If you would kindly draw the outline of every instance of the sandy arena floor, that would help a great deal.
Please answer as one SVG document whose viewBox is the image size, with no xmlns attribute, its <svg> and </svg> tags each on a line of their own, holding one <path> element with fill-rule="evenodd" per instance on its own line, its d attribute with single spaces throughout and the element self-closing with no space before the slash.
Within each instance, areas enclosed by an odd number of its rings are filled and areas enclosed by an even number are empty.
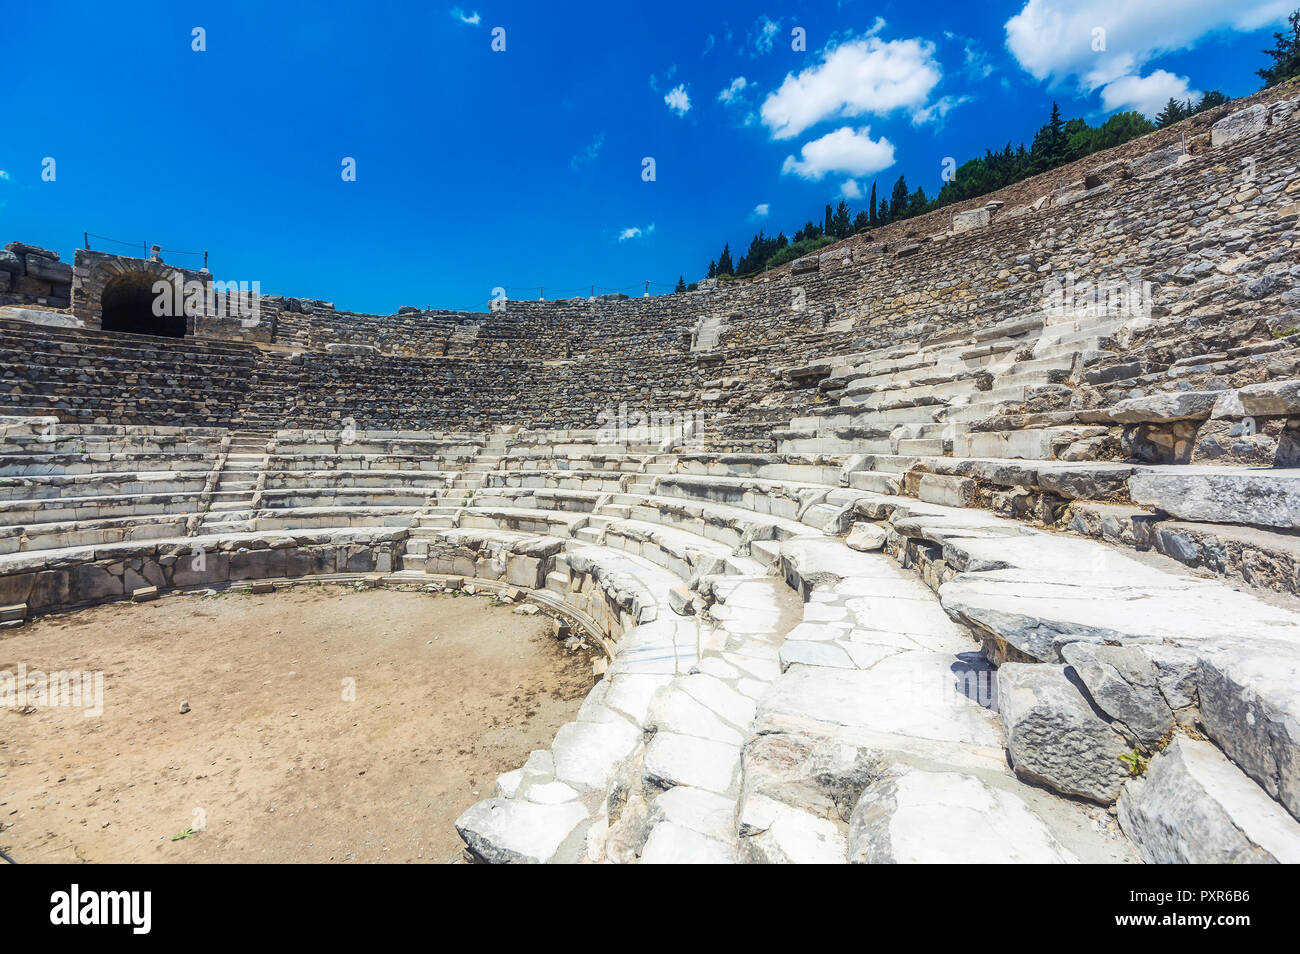
<svg viewBox="0 0 1300 954">
<path fill-rule="evenodd" d="M 0 709 L 0 846 L 18 862 L 447 862 L 461 855 L 453 821 L 470 803 L 489 794 L 496 774 L 520 765 L 532 749 L 547 747 L 560 726 L 571 719 L 592 683 L 590 651 L 569 652 L 550 635 L 551 619 L 492 606 L 488 598 L 312 586 L 273 595 L 176 596 L 140 605 L 118 604 L 45 619 L 0 634 L 0 670 L 103 670 L 103 712 L 97 719 L 70 708 Z M 344 699 L 348 679 L 354 680 L 355 702 Z"/>
</svg>

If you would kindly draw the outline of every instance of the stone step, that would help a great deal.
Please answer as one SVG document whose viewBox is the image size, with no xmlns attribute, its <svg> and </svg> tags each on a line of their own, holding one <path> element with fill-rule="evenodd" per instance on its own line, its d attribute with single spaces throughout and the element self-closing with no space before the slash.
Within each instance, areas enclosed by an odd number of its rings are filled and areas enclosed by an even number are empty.
<svg viewBox="0 0 1300 954">
<path fill-rule="evenodd" d="M 1300 824 L 1212 744 L 1180 736 L 1152 759 L 1144 775 L 1126 783 L 1118 803 L 1118 820 L 1147 864 L 1300 863 Z"/>
<path fill-rule="evenodd" d="M 944 440 L 929 438 L 927 439 L 905 439 L 897 441 L 896 452 L 901 455 L 925 455 L 942 456 L 944 452 Z"/>
<path fill-rule="evenodd" d="M 219 479 L 215 489 L 220 492 L 250 491 L 256 488 L 257 480 L 243 480 L 227 479 L 223 477 Z"/>
<path fill-rule="evenodd" d="M 956 457 L 1009 458 L 1047 460 L 1055 459 L 1057 445 L 1106 433 L 1106 428 L 1074 427 L 1059 427 L 1033 428 L 1014 431 L 976 432 L 955 435 L 953 452 Z"/>
<path fill-rule="evenodd" d="M 840 455 L 885 453 L 894 453 L 895 443 L 887 439 L 863 440 L 852 440 L 830 437 L 818 437 L 778 441 L 777 453 L 794 455 L 807 454 Z"/>
<path fill-rule="evenodd" d="M 419 527 L 432 528 L 446 528 L 455 526 L 455 519 L 454 515 L 425 515 L 417 518 L 417 524 Z"/>
<path fill-rule="evenodd" d="M 901 493 L 903 474 L 899 472 L 868 470 L 851 472 L 849 476 L 849 486 L 854 489 L 890 495 L 897 495 Z"/>
<path fill-rule="evenodd" d="M 1254 525 L 1291 531 L 1300 530 L 1300 468 L 1246 468 L 1173 465 L 1143 468 L 1129 480 L 1130 496 L 1135 503 L 1154 508 L 1184 520 L 1214 523 Z"/>
</svg>

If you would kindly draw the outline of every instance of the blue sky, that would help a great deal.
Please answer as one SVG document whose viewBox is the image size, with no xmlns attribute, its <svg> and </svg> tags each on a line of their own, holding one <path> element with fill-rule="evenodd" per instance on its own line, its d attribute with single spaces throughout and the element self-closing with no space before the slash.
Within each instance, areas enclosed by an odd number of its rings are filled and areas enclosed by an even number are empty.
<svg viewBox="0 0 1300 954">
<path fill-rule="evenodd" d="M 992 147 L 1029 140 L 1057 98 L 1065 114 L 1098 121 L 1119 108 L 1153 109 L 1171 96 L 1216 89 L 1236 97 L 1256 91 L 1263 49 L 1297 1 L 1032 0 L 1002 3 L 844 2 L 727 4 L 709 2 L 441 3 L 155 3 L 11 4 L 5 28 L 7 121 L 0 142 L 0 241 L 16 239 L 55 249 L 69 261 L 84 231 L 181 250 L 209 250 L 217 278 L 260 282 L 264 293 L 326 298 L 349 310 L 389 314 L 402 304 L 482 310 L 497 285 L 519 298 L 554 297 L 697 278 L 727 239 L 739 256 L 757 228 L 788 234 L 845 194 L 856 212 L 874 178 L 886 192 L 900 173 L 933 195 L 947 155 L 961 162 Z M 356 181 L 342 181 L 343 157 L 356 159 Z M 206 51 L 192 50 L 195 27 L 205 30 Z M 42 181 L 44 158 L 54 158 L 55 181 Z M 806 50 L 793 50 L 795 27 L 805 30 Z M 497 27 L 504 29 L 505 51 L 491 49 Z M 654 159 L 654 181 L 642 178 L 645 158 Z"/>
</svg>

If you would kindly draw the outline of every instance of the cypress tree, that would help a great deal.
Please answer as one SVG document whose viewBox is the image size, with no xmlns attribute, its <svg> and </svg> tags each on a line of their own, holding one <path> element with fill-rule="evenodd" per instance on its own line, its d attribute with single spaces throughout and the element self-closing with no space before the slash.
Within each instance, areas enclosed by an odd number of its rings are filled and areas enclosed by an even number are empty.
<svg viewBox="0 0 1300 954">
<path fill-rule="evenodd" d="M 907 217 L 909 205 L 910 196 L 904 175 L 900 175 L 893 188 L 890 201 L 890 220 L 895 221 Z"/>
<path fill-rule="evenodd" d="M 717 273 L 720 275 L 730 275 L 734 274 L 734 267 L 731 254 L 729 248 L 729 243 L 725 243 L 723 251 L 719 257 L 717 264 Z"/>
</svg>

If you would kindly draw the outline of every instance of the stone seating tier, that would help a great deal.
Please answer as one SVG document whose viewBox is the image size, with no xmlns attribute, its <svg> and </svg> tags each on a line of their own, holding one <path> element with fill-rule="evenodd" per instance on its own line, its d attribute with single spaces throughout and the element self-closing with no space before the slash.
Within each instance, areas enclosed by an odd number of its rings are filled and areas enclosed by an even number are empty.
<svg viewBox="0 0 1300 954">
<path fill-rule="evenodd" d="M 1049 534 L 981 508 L 993 486 L 1062 494 L 1071 506 L 1139 508 L 1148 495 L 1204 502 L 1178 519 L 1220 528 L 1224 496 L 1242 488 L 1245 471 L 1081 462 L 971 461 L 940 457 L 625 453 L 586 434 L 378 435 L 361 431 L 349 445 L 287 433 L 264 437 L 266 472 L 252 507 L 227 514 L 221 533 L 181 531 L 213 486 L 209 478 L 138 500 L 155 513 L 88 517 L 93 507 L 126 507 L 150 480 L 188 481 L 177 472 L 47 473 L 48 455 L 0 454 L 13 469 L 4 535 L 33 549 L 0 553 L 0 596 L 39 612 L 129 596 L 136 587 L 222 586 L 233 580 L 362 572 L 413 580 L 457 576 L 544 593 L 594 628 L 613 659 L 578 718 L 458 823 L 472 853 L 489 860 L 864 860 L 954 858 L 951 839 L 890 840 L 888 819 L 942 790 L 993 833 L 969 850 L 974 858 L 1050 860 L 1177 860 L 1160 808 L 1187 785 L 1183 762 L 1196 758 L 1196 809 L 1220 823 L 1203 856 L 1289 856 L 1296 808 L 1286 762 L 1260 757 L 1298 744 L 1276 726 L 1295 701 L 1278 674 L 1300 656 L 1296 615 L 1219 584 L 1140 563 L 1083 536 Z M 1052 759 L 1024 743 L 1043 707 L 1076 705 L 1052 676 L 1067 664 L 1093 679 L 1079 648 L 1117 642 L 1170 671 L 1174 744 L 1167 753 L 1138 731 L 1120 696 L 1096 690 L 1121 715 L 1076 727 L 1118 753 L 1147 744 L 1153 773 L 1130 784 L 1112 765 L 1091 765 L 1085 778 L 1051 776 Z M 1084 612 L 1059 589 L 1086 587 L 1088 605 L 1139 591 L 1150 595 L 1145 616 Z M 845 786 L 839 797 L 797 779 L 833 751 Z M 1050 792 L 1121 805 L 1121 828 Z M 154 463 L 167 457 L 125 427 L 109 438 Z M 1014 698 L 1043 698 L 996 714 L 987 695 L 1005 685 Z M 236 438 L 203 434 L 214 471 Z M 1299 474 L 1264 470 L 1273 495 L 1291 493 Z M 1210 736 L 1207 750 L 1179 748 L 1183 723 Z M 1244 691 L 1270 717 L 1254 721 L 1232 701 Z M 174 434 L 175 462 L 190 465 L 196 443 Z M 857 486 L 895 475 L 891 494 Z M 447 455 L 425 471 L 421 448 Z M 1188 479 L 1210 483 L 1215 492 L 1185 492 Z M 938 672 L 963 674 L 956 695 Z M 606 795 L 626 792 L 621 809 L 609 811 Z M 1250 511 L 1263 523 L 1286 509 Z M 934 699 L 905 686 L 937 688 Z M 512 459 L 542 466 L 510 470 Z"/>
</svg>

